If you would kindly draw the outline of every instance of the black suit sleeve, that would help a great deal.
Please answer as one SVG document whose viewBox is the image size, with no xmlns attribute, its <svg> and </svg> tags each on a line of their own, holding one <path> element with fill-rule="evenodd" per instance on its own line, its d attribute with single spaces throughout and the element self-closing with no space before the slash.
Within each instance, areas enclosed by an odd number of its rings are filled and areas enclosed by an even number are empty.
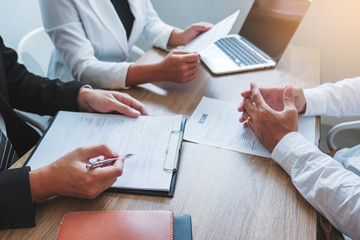
<svg viewBox="0 0 360 240">
<path fill-rule="evenodd" d="M 21 64 L 17 63 L 17 55 L 15 51 L 5 46 L 1 37 L 0 39 L 0 109 L 6 124 L 8 136 L 17 151 L 21 149 L 23 154 L 30 146 L 22 146 L 24 141 L 33 145 L 36 138 L 31 138 L 31 133 L 27 130 L 31 129 L 14 114 L 13 109 L 14 108 L 43 115 L 54 115 L 58 110 L 79 111 L 77 100 L 79 89 L 85 84 L 78 82 L 72 82 L 64 83 L 59 80 L 51 80 L 37 76 L 27 71 L 25 67 Z M 32 201 L 29 176 L 29 167 L 18 168 L 20 169 L 7 170 L 0 173 L 0 229 L 31 227 L 35 226 L 35 207 Z"/>
<path fill-rule="evenodd" d="M 59 80 L 51 80 L 37 76 L 27 71 L 25 67 L 17 62 L 17 55 L 15 51 L 5 46 L 1 37 L 0 38 L 0 49 L 3 60 L 4 71 L 6 76 L 6 84 L 10 105 L 15 108 L 29 112 L 33 112 L 42 115 L 54 115 L 58 110 L 78 111 L 77 97 L 79 90 L 84 84 L 79 82 L 74 81 L 65 83 Z"/>
<path fill-rule="evenodd" d="M 29 177 L 29 167 L 24 167 L 22 168 L 12 169 L 0 172 L 0 187 L 1 191 L 0 204 L 0 229 L 17 228 L 31 227 L 35 226 L 35 206 L 32 202 Z"/>
</svg>

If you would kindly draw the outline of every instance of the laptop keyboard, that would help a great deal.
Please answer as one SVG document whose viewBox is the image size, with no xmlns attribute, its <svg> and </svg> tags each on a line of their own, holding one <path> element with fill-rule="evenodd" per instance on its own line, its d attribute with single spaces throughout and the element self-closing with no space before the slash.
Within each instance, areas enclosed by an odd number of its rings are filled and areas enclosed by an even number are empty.
<svg viewBox="0 0 360 240">
<path fill-rule="evenodd" d="M 266 61 L 258 56 L 255 52 L 248 48 L 240 42 L 237 38 L 233 37 L 228 37 L 226 38 L 222 38 L 215 42 L 216 47 L 217 46 L 225 53 L 239 66 L 246 66 L 250 65 L 266 63 Z"/>
</svg>

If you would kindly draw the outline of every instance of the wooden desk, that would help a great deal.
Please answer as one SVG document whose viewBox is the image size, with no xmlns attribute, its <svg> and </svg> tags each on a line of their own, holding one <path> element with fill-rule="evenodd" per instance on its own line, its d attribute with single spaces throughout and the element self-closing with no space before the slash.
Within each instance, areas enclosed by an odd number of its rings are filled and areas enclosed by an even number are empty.
<svg viewBox="0 0 360 240">
<path fill-rule="evenodd" d="M 61 219 L 67 212 L 78 211 L 104 211 L 126 209 L 136 210 L 169 209 L 177 213 L 187 213 L 192 215 L 193 239 L 316 239 L 316 212 L 302 197 L 292 185 L 290 177 L 276 164 L 270 159 L 234 152 L 201 145 L 185 142 L 182 151 L 174 198 L 170 198 L 112 193 L 106 192 L 93 200 L 89 200 L 61 197 L 46 201 L 37 204 L 36 227 L 32 228 L 0 231 L 0 239 L 55 239 Z M 314 87 L 320 83 L 320 53 L 319 49 L 290 46 L 276 69 L 228 75 L 220 77 L 211 76 L 205 68 L 201 67 L 196 80 L 186 84 L 160 83 L 155 85 L 147 84 L 126 91 L 146 104 L 152 114 L 182 114 L 191 115 L 199 102 L 202 96 L 240 102 L 241 98 L 240 93 L 249 87 L 251 80 L 264 87 L 281 86 L 288 84 L 303 87 Z M 147 62 L 160 60 L 164 53 L 159 50 L 152 49 L 138 61 Z"/>
</svg>

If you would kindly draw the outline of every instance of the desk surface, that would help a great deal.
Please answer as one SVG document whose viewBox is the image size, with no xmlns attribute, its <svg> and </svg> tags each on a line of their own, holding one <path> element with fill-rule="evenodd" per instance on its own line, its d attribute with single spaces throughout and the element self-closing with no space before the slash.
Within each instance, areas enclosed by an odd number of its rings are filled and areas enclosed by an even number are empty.
<svg viewBox="0 0 360 240">
<path fill-rule="evenodd" d="M 105 192 L 95 199 L 89 200 L 61 197 L 46 201 L 37 204 L 36 227 L 32 228 L 0 231 L 0 239 L 55 239 L 62 218 L 67 212 L 80 211 L 104 211 L 125 209 L 134 210 L 150 210 L 167 209 L 172 210 L 176 213 L 187 213 L 192 216 L 193 232 L 194 239 L 316 239 L 316 211 L 305 201 L 292 184 L 289 176 L 273 161 L 269 159 L 187 142 L 184 142 L 176 185 L 174 198 L 170 198 L 124 194 Z M 155 84 L 147 84 L 127 90 L 128 93 L 146 104 L 151 114 L 180 114 L 191 115 L 203 96 L 238 102 L 242 101 L 240 93 L 248 88 L 252 81 L 263 87 L 283 86 L 289 84 L 306 88 L 320 85 L 320 50 L 309 48 L 290 46 L 277 67 L 275 69 L 222 76 L 212 76 L 202 65 L 195 80 L 186 84 L 180 84 L 164 82 Z M 165 53 L 153 48 L 138 61 L 142 62 L 159 61 Z"/>
</svg>

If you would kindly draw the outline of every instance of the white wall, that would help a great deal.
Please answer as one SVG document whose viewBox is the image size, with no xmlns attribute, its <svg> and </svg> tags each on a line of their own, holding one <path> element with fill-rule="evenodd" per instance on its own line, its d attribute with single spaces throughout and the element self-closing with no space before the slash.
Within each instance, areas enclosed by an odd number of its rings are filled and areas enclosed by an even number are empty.
<svg viewBox="0 0 360 240">
<path fill-rule="evenodd" d="M 19 42 L 22 37 L 28 32 L 38 27 L 42 26 L 42 21 L 39 8 L 38 0 L 0 0 L 0 34 L 4 40 L 5 44 L 9 47 L 16 49 Z"/>
<path fill-rule="evenodd" d="M 322 82 L 333 82 L 347 77 L 360 76 L 360 0 L 313 0 L 313 3 L 293 39 L 292 44 L 314 47 L 318 47 L 322 49 Z M 232 33 L 238 31 L 251 5 L 253 0 L 152 0 L 154 7 L 158 12 L 161 18 L 168 23 L 183 28 L 194 22 L 205 21 L 215 23 L 238 9 L 241 9 L 241 15 L 234 27 Z M 0 0 L 0 33 L 8 46 L 15 48 L 23 35 L 32 29 L 42 25 L 38 3 L 38 0 Z"/>
</svg>

